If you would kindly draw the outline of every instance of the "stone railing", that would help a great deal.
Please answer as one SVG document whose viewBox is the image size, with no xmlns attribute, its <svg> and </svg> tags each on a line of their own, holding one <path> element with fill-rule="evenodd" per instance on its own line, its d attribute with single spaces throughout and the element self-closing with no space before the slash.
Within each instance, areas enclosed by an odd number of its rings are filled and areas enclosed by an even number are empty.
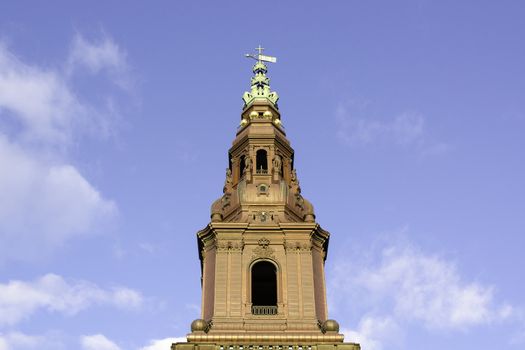
<svg viewBox="0 0 525 350">
<path fill-rule="evenodd" d="M 277 315 L 278 311 L 277 306 L 254 306 L 256 305 L 252 306 L 252 314 L 255 315 Z"/>
<path fill-rule="evenodd" d="M 258 175 L 262 174 L 264 175 L 268 174 L 268 170 L 266 169 L 262 169 L 262 168 L 260 169 L 256 169 L 256 174 L 260 174 Z"/>
</svg>

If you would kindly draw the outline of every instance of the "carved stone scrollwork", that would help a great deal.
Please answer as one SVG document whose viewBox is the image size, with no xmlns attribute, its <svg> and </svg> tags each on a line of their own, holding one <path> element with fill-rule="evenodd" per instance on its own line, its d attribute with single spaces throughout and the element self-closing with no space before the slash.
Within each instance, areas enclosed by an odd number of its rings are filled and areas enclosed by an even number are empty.
<svg viewBox="0 0 525 350">
<path fill-rule="evenodd" d="M 253 258 L 268 258 L 266 257 L 274 258 L 273 254 L 275 253 L 274 249 L 270 247 L 270 242 L 267 238 L 263 237 L 258 242 L 258 247 L 254 248 L 253 253 Z"/>
</svg>

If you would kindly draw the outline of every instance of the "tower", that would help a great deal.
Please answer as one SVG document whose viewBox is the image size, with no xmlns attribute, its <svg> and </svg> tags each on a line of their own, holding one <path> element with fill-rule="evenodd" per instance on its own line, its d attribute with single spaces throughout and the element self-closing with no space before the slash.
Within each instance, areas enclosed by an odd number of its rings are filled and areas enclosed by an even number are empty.
<svg viewBox="0 0 525 350">
<path fill-rule="evenodd" d="M 202 276 L 202 317 L 191 324 L 191 333 L 187 335 L 188 342 L 172 344 L 172 350 L 359 350 L 359 344 L 345 343 L 337 322 L 328 318 L 324 269 L 330 235 L 316 223 L 312 204 L 302 196 L 294 161 L 294 152 L 283 128 L 277 103 L 279 98 L 276 92 L 271 91 L 265 62 L 275 62 L 274 58 L 263 55 L 259 46 L 259 54 L 249 56 L 256 59 L 251 80 L 251 90 L 243 95 L 244 104 L 236 136 L 228 153 L 229 161 L 222 196 L 211 205 L 211 222 L 197 234 L 198 247 Z"/>
</svg>

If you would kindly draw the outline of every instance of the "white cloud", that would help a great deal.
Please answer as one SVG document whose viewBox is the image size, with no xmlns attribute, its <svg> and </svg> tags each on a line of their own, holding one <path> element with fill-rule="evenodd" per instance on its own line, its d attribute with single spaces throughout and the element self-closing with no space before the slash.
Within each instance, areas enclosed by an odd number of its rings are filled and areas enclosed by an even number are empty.
<svg viewBox="0 0 525 350">
<path fill-rule="evenodd" d="M 349 341 L 359 343 L 362 349 L 371 350 L 380 350 L 384 349 L 383 343 L 388 342 L 391 348 L 394 343 L 396 344 L 400 342 L 400 334 L 401 332 L 398 324 L 392 317 L 381 317 L 365 316 L 360 321 L 356 330 L 346 329 L 342 329 L 341 331 L 345 336 L 345 341 Z"/>
<path fill-rule="evenodd" d="M 140 348 L 139 350 L 163 350 L 170 349 L 171 345 L 171 344 L 179 342 L 187 342 L 186 337 L 175 337 L 171 338 L 168 338 L 153 340 L 150 341 L 149 345 Z"/>
<path fill-rule="evenodd" d="M 64 348 L 63 342 L 57 334 L 50 333 L 45 335 L 30 335 L 19 332 L 13 331 L 4 334 L 0 333 L 0 350 L 28 350 L 32 349 L 39 350 L 58 350 Z"/>
<path fill-rule="evenodd" d="M 478 282 L 466 281 L 462 278 L 455 264 L 438 256 L 426 254 L 410 244 L 396 244 L 384 248 L 378 256 L 368 259 L 337 261 L 329 282 L 331 286 L 330 290 L 336 290 L 338 294 L 330 294 L 331 302 L 335 304 L 337 310 L 352 308 L 355 312 L 356 304 L 351 305 L 351 301 L 360 300 L 361 306 L 375 315 L 384 315 L 379 317 L 364 316 L 355 330 L 347 330 L 348 340 L 360 339 L 374 349 L 382 349 L 383 345 L 391 338 L 392 331 L 403 333 L 403 329 L 409 326 L 420 325 L 431 331 L 465 331 L 473 327 L 488 325 L 515 318 L 516 310 L 511 305 L 497 302 L 495 295 L 495 288 Z"/>
<path fill-rule="evenodd" d="M 60 70 L 26 63 L 0 42 L 0 170 L 0 259 L 0 263 L 10 259 L 27 260 L 52 252 L 72 238 L 84 235 L 91 235 L 107 230 L 106 224 L 114 222 L 118 209 L 115 203 L 105 198 L 67 158 L 67 150 L 71 145 L 73 139 L 78 140 L 80 135 L 87 134 L 107 135 L 112 127 L 112 120 L 116 112 L 113 104 L 100 108 L 85 102 L 88 98 L 75 94 L 70 77 Z M 78 34 L 74 40 L 68 62 L 69 67 L 86 66 L 95 73 L 106 68 L 115 72 L 126 66 L 125 53 L 111 40 L 105 37 L 99 42 L 91 43 Z"/>
<path fill-rule="evenodd" d="M 0 244 L 0 261 L 13 259 L 20 260 L 32 259 L 56 248 L 72 238 L 83 235 L 92 235 L 110 223 L 117 213 L 117 208 L 114 202 L 106 199 L 71 165 L 62 163 L 55 164 L 51 161 L 46 161 L 44 156 L 39 155 L 11 143 L 0 134 L 0 169 L 6 169 L 0 172 Z"/>
<path fill-rule="evenodd" d="M 85 109 L 72 92 L 59 72 L 28 65 L 20 60 L 0 42 L 0 116 L 4 125 L 9 118 L 14 123 L 19 123 L 24 133 L 20 137 L 26 140 L 39 141 L 56 144 L 61 144 L 69 140 L 74 122 L 78 122 L 75 118 L 84 117 Z"/>
<path fill-rule="evenodd" d="M 140 307 L 143 301 L 141 294 L 134 290 L 122 287 L 117 287 L 109 289 L 104 289 L 94 284 L 84 281 L 67 282 L 60 276 L 52 274 L 47 274 L 31 282 L 27 282 L 15 280 L 4 284 L 0 284 L 0 325 L 14 325 L 29 317 L 39 310 L 45 310 L 49 312 L 57 312 L 67 315 L 73 315 L 93 305 L 104 304 L 126 309 L 132 309 Z"/>
<path fill-rule="evenodd" d="M 120 350 L 120 347 L 110 340 L 101 334 L 95 334 L 97 335 L 82 336 L 80 342 L 82 346 L 82 349 L 87 350 Z"/>
<path fill-rule="evenodd" d="M 27 335 L 19 332 L 11 332 L 7 334 L 0 334 L 0 350 L 21 349 L 36 349 L 38 345 L 42 340 L 42 337 L 34 336 Z"/>
</svg>

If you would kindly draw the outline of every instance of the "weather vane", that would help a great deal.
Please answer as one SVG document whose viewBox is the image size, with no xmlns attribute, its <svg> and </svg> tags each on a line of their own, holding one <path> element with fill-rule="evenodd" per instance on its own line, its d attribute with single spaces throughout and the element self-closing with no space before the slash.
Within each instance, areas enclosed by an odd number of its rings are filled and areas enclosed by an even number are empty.
<svg viewBox="0 0 525 350">
<path fill-rule="evenodd" d="M 258 52 L 258 54 L 245 54 L 245 58 L 246 57 L 252 58 L 258 61 L 262 61 L 267 62 L 276 63 L 277 59 L 276 57 L 264 55 L 262 53 L 264 49 L 260 44 L 255 50 L 259 51 Z"/>
</svg>

